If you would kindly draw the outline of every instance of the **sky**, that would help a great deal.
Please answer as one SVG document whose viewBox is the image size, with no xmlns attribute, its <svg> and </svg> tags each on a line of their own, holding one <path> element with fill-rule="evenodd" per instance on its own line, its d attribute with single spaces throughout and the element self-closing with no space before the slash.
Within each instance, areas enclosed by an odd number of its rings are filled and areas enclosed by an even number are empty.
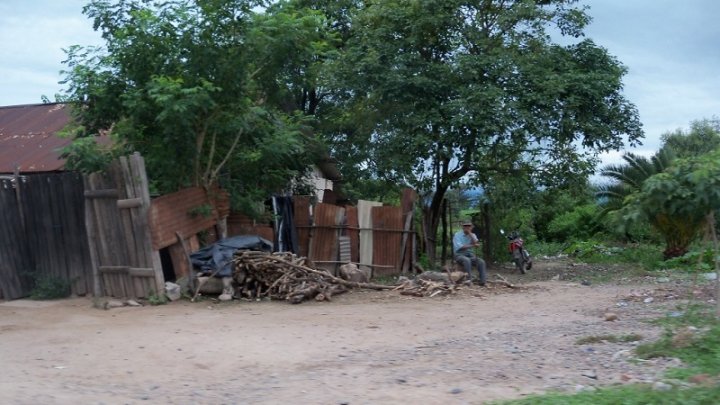
<svg viewBox="0 0 720 405">
<path fill-rule="evenodd" d="M 662 134 L 680 129 L 687 131 L 692 121 L 720 116 L 720 25 L 716 21 L 720 13 L 720 0 L 581 0 L 580 4 L 587 5 L 593 21 L 586 29 L 586 36 L 605 48 L 629 70 L 623 81 L 625 96 L 637 106 L 645 134 L 642 146 L 632 149 L 628 148 L 601 156 L 603 164 L 619 162 L 623 152 L 630 151 L 650 156 L 660 147 Z M 65 87 L 58 83 L 64 77 L 59 72 L 64 69 L 65 49 L 72 45 L 103 45 L 99 34 L 92 29 L 92 21 L 80 12 L 88 0 L 0 0 L 0 102 L 0 106 L 41 103 L 43 94 L 51 100 Z"/>
</svg>

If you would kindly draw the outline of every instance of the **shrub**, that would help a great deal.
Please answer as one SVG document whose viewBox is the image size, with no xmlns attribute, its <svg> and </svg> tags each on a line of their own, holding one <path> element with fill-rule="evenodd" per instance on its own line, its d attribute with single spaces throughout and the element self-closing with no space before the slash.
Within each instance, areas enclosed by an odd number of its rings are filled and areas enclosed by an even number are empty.
<svg viewBox="0 0 720 405">
<path fill-rule="evenodd" d="M 35 286 L 31 293 L 30 298 L 38 300 L 45 300 L 65 298 L 71 295 L 71 281 L 54 276 L 41 276 L 36 278 L 35 282 Z"/>
</svg>

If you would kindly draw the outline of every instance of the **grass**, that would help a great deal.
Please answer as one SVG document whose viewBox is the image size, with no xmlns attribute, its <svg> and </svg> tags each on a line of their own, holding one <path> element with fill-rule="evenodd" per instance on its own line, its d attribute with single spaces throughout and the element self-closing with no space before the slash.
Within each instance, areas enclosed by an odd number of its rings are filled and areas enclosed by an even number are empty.
<svg viewBox="0 0 720 405">
<path fill-rule="evenodd" d="M 619 405 L 714 405 L 720 403 L 720 387 L 702 387 L 687 389 L 680 389 L 674 388 L 668 391 L 657 391 L 647 386 L 626 386 L 626 387 L 602 389 L 591 392 L 586 392 L 573 395 L 551 394 L 540 396 L 532 396 L 518 401 L 492 402 L 492 404 L 537 405 Z"/>
<path fill-rule="evenodd" d="M 669 317 L 656 321 L 665 326 L 665 333 L 658 341 L 638 346 L 636 350 L 638 357 L 647 359 L 657 357 L 677 357 L 690 366 L 685 369 L 676 369 L 671 372 L 671 377 L 683 379 L 698 374 L 720 375 L 720 320 L 714 315 L 712 308 L 696 305 L 691 307 L 680 317 Z"/>
<path fill-rule="evenodd" d="M 170 301 L 165 294 L 157 294 L 153 289 L 149 294 L 147 298 L 147 300 L 149 304 L 154 306 L 167 304 Z"/>
<path fill-rule="evenodd" d="M 712 307 L 705 305 L 695 305 L 688 308 L 678 316 L 667 316 L 654 322 L 665 327 L 665 333 L 658 341 L 639 345 L 635 354 L 640 358 L 648 359 L 655 357 L 676 357 L 682 360 L 687 367 L 672 369 L 665 376 L 674 381 L 669 390 L 655 390 L 647 384 L 637 384 L 624 386 L 603 388 L 595 391 L 572 394 L 553 393 L 531 396 L 520 400 L 491 402 L 492 404 L 521 405 L 583 405 L 587 404 L 602 405 L 621 404 L 628 405 L 655 404 L 708 405 L 720 403 L 720 385 L 717 380 L 720 375 L 720 321 L 715 315 Z M 635 337 L 631 334 L 624 337 L 615 337 L 611 335 L 582 338 L 580 344 Z M 683 387 L 690 378 L 699 375 L 707 375 L 711 384 Z"/>
</svg>

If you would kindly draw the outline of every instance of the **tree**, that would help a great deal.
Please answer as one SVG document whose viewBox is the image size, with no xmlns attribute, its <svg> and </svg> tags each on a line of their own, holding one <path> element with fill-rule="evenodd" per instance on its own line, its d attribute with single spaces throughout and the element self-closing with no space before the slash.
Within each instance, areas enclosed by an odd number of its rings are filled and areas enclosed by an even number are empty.
<svg viewBox="0 0 720 405">
<path fill-rule="evenodd" d="M 667 152 L 678 158 L 687 158 L 699 156 L 710 152 L 720 147 L 720 119 L 715 118 L 711 119 L 704 119 L 691 122 L 689 131 L 678 130 L 663 134 L 661 138 L 663 143 L 662 150 Z"/>
<path fill-rule="evenodd" d="M 706 222 L 720 206 L 720 150 L 698 157 L 678 160 L 663 172 L 654 175 L 645 180 L 640 191 L 629 196 L 622 211 L 623 217 L 626 221 L 648 220 L 666 239 L 665 259 L 685 255 L 689 245 Z"/>
<path fill-rule="evenodd" d="M 325 134 L 339 160 L 365 174 L 412 186 L 428 196 L 423 206 L 425 233 L 431 239 L 437 232 L 442 201 L 449 188 L 459 183 L 488 186 L 493 176 L 531 175 L 538 184 L 567 175 L 587 175 L 593 166 L 589 163 L 599 152 L 622 147 L 624 135 L 632 145 L 643 136 L 636 108 L 622 96 L 622 78 L 626 69 L 604 49 L 587 39 L 565 47 L 552 42 L 546 30 L 554 26 L 564 35 L 579 38 L 589 18 L 583 9 L 574 7 L 575 0 L 518 1 L 466 0 L 387 0 L 380 2 L 367 2 L 353 11 L 349 38 L 329 68 L 337 102 L 343 103 L 348 130 Z M 434 259 L 434 243 L 427 243 L 427 254 Z"/>
<path fill-rule="evenodd" d="M 93 0 L 83 10 L 93 21 L 106 43 L 106 49 L 71 47 L 68 51 L 66 79 L 66 100 L 76 104 L 77 121 L 87 136 L 109 130 L 130 149 L 139 151 L 144 155 L 152 185 L 161 193 L 192 185 L 210 187 L 221 182 L 235 192 L 231 195 L 245 197 L 245 207 L 287 187 L 292 177 L 300 177 L 313 161 L 314 140 L 303 131 L 304 119 L 296 104 L 285 102 L 304 76 L 291 74 L 292 68 L 322 52 L 326 44 L 321 28 L 324 21 L 319 14 L 279 10 L 273 14 L 262 14 L 254 10 L 264 2 L 249 0 L 182 0 L 176 1 L 130 0 L 115 3 Z"/>
<path fill-rule="evenodd" d="M 623 234 L 628 241 L 636 240 L 636 233 L 639 224 L 635 222 L 628 222 L 622 219 L 621 211 L 628 203 L 630 197 L 641 191 L 644 182 L 652 176 L 661 173 L 669 167 L 672 161 L 672 157 L 668 151 L 661 150 L 649 158 L 628 152 L 622 156 L 623 164 L 611 164 L 601 168 L 600 175 L 610 179 L 610 183 L 599 185 L 595 196 L 600 200 L 599 222 L 604 218 L 608 219 L 611 227 Z"/>
</svg>

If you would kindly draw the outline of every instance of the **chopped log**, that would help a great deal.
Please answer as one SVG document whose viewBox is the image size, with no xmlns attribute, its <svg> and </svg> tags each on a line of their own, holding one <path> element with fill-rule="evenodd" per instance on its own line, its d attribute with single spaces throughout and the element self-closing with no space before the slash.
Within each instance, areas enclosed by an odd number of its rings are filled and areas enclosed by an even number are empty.
<svg viewBox="0 0 720 405">
<path fill-rule="evenodd" d="M 505 278 L 499 274 L 496 273 L 495 276 L 501 280 L 499 281 L 490 281 L 491 283 L 500 284 L 505 286 L 509 288 L 516 288 L 516 286 L 511 283 Z"/>
</svg>

